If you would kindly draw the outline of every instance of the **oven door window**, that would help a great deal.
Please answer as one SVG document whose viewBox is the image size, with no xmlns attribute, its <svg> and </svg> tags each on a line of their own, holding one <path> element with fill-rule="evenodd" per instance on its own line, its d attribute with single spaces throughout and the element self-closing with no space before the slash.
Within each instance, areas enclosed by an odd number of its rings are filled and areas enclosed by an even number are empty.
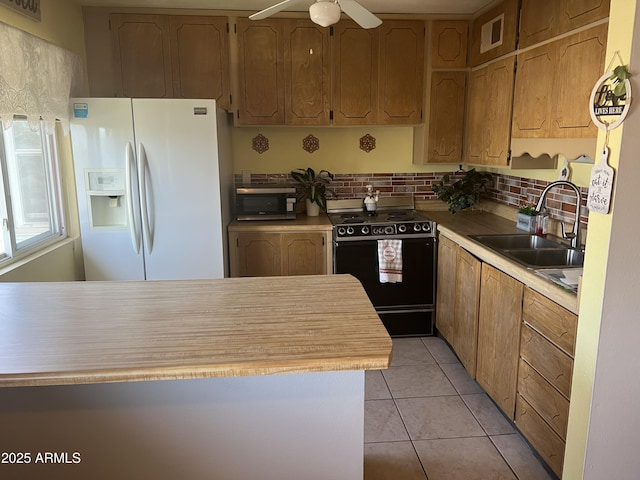
<svg viewBox="0 0 640 480">
<path fill-rule="evenodd" d="M 376 240 L 338 242 L 335 248 L 335 273 L 347 273 L 351 274 L 360 280 L 375 308 L 385 307 L 433 305 L 434 301 L 435 247 L 433 238 L 422 238 L 420 239 L 403 239 L 402 244 L 403 268 L 403 281 L 398 283 L 380 283 L 379 278 L 377 244 Z"/>
</svg>

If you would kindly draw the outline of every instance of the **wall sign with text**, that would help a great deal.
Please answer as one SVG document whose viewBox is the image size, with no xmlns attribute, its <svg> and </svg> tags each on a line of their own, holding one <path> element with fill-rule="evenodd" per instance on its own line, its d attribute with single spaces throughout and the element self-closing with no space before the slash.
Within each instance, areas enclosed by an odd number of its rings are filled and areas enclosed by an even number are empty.
<svg viewBox="0 0 640 480">
<path fill-rule="evenodd" d="M 41 20 L 40 0 L 0 0 L 0 5 L 4 5 L 25 15 L 34 20 L 39 21 Z"/>
<path fill-rule="evenodd" d="M 601 76 L 593 88 L 590 98 L 590 112 L 592 119 L 597 127 L 604 130 L 610 130 L 619 126 L 625 118 L 628 112 L 631 102 L 631 85 L 628 79 L 623 80 L 624 87 L 620 93 L 616 87 L 616 77 L 612 71 L 610 71 Z"/>
</svg>

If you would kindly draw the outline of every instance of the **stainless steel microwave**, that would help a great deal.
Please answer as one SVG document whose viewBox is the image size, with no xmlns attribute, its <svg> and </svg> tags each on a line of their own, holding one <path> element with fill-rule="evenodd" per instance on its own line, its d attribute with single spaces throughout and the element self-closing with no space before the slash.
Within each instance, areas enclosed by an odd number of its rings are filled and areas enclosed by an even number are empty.
<svg viewBox="0 0 640 480">
<path fill-rule="evenodd" d="M 295 209 L 296 205 L 296 191 L 295 187 L 282 185 L 268 185 L 248 185 L 236 187 L 235 196 L 236 220 L 269 220 L 296 219 Z"/>
</svg>

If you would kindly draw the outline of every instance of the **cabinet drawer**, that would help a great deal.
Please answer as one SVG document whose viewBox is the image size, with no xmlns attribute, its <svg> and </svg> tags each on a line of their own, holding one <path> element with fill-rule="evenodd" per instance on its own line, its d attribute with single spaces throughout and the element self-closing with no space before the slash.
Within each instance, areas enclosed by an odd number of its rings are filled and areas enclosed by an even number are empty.
<svg viewBox="0 0 640 480">
<path fill-rule="evenodd" d="M 523 320 L 532 326 L 569 355 L 573 356 L 574 354 L 577 325 L 577 316 L 543 296 L 528 288 L 524 291 L 523 314 Z"/>
<path fill-rule="evenodd" d="M 566 439 L 569 405 L 569 401 L 564 397 L 548 382 L 529 365 L 521 359 L 519 367 L 518 392 L 537 412 L 563 440 Z"/>
<path fill-rule="evenodd" d="M 516 411 L 515 420 L 516 424 L 522 433 L 556 474 L 561 477 L 564 458 L 565 444 L 563 440 L 555 433 L 522 396 L 518 395 L 516 401 Z"/>
<path fill-rule="evenodd" d="M 524 322 L 521 335 L 520 355 L 525 360 L 541 375 L 568 399 L 570 398 L 572 370 L 573 364 L 573 360 L 567 355 L 538 333 Z"/>
</svg>

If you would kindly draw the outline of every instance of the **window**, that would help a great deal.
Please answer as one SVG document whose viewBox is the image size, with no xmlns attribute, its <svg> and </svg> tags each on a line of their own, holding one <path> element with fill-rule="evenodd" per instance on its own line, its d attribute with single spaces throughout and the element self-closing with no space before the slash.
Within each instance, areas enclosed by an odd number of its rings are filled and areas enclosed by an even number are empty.
<svg viewBox="0 0 640 480">
<path fill-rule="evenodd" d="M 61 211 L 59 173 L 55 135 L 47 135 L 43 124 L 35 133 L 30 129 L 26 119 L 22 117 L 15 117 L 11 127 L 2 131 L 0 138 L 0 218 L 2 222 L 0 240 L 0 266 L 43 247 L 64 236 L 64 228 Z"/>
</svg>

